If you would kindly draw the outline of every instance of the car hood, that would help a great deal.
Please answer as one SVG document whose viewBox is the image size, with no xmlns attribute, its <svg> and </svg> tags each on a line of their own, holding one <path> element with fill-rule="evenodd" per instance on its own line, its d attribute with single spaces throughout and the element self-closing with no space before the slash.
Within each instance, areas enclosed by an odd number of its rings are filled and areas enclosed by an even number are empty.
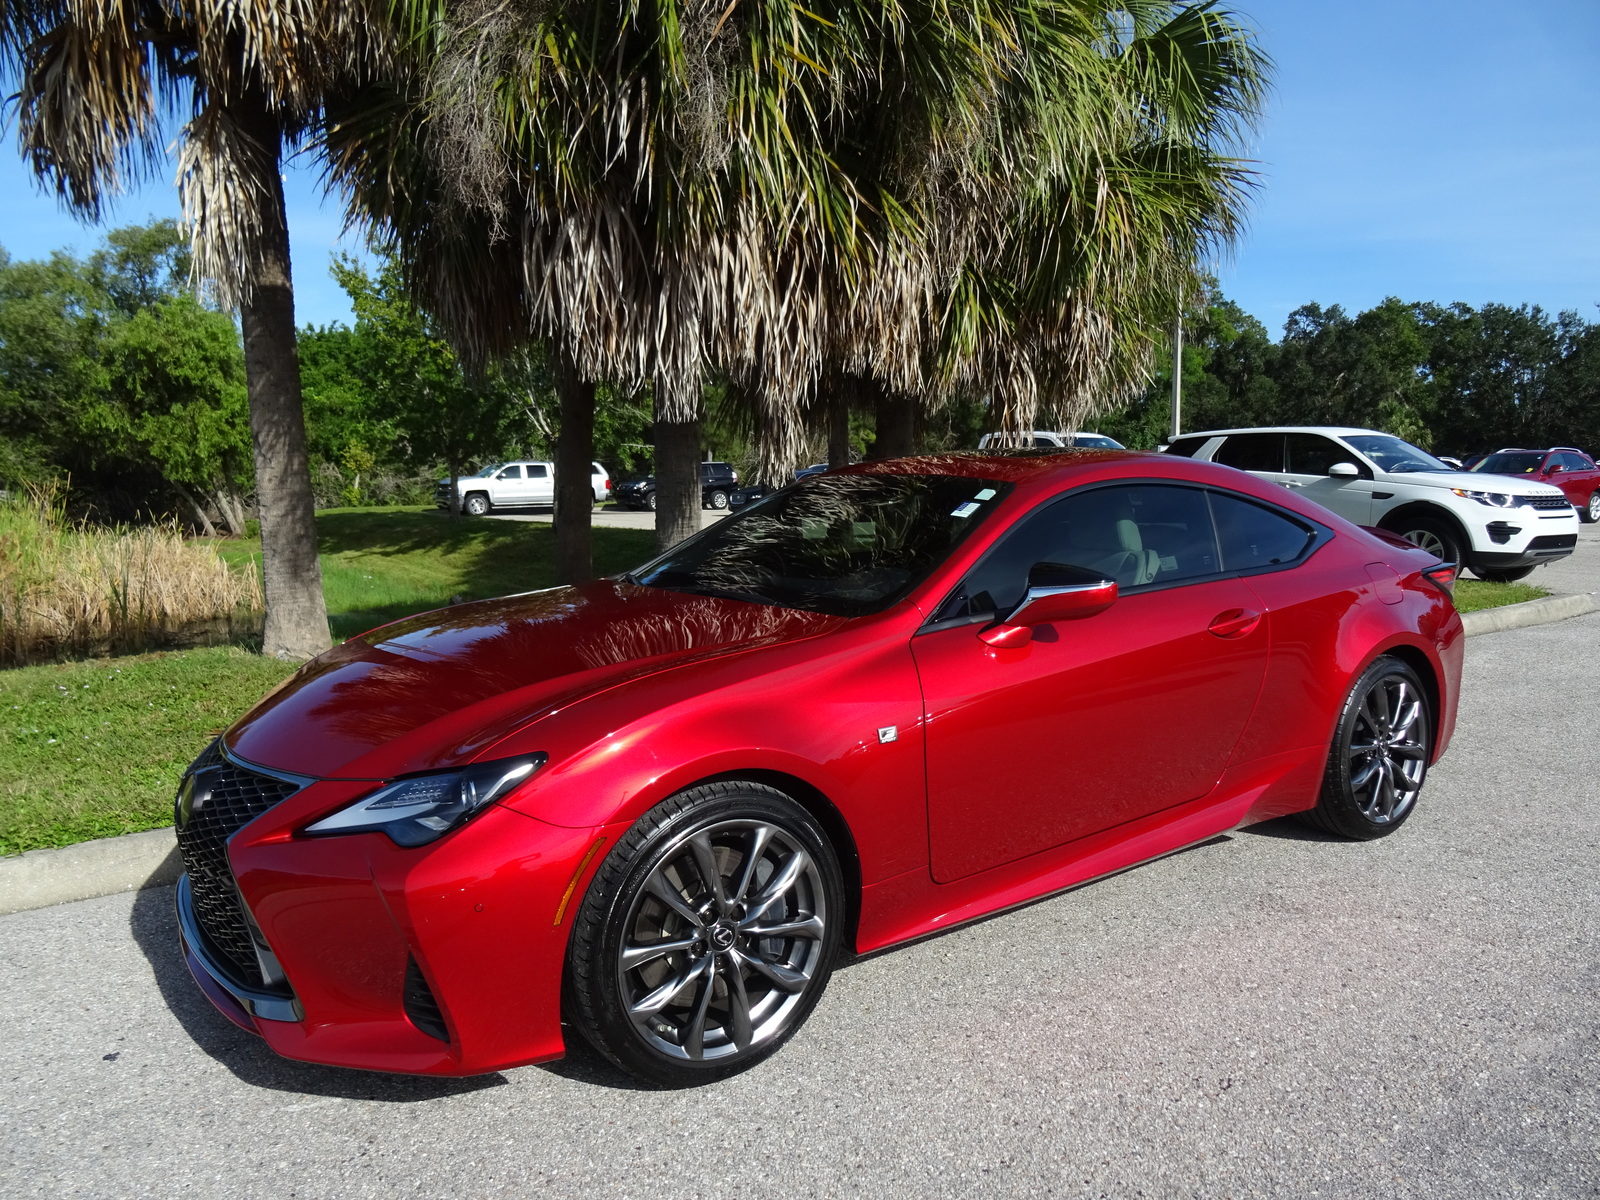
<svg viewBox="0 0 1600 1200">
<path fill-rule="evenodd" d="M 1386 479 L 1392 482 L 1451 489 L 1500 492 L 1506 494 L 1525 496 L 1560 494 L 1560 489 L 1551 485 L 1512 477 L 1471 472 L 1401 472 L 1386 474 Z"/>
<path fill-rule="evenodd" d="M 619 580 L 602 581 L 462 605 L 412 617 L 351 639 L 307 664 L 236 723 L 225 735 L 226 746 L 238 757 L 270 768 L 317 778 L 379 779 L 467 762 L 513 730 L 597 691 L 696 660 L 823 634 L 845 624 L 845 619 L 816 613 L 638 586 Z"/>
</svg>

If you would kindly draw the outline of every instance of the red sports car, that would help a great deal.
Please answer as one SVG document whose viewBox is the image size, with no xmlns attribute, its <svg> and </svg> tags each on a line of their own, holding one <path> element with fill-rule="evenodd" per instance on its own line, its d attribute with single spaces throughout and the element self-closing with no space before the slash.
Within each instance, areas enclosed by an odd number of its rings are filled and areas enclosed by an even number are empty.
<svg viewBox="0 0 1600 1200">
<path fill-rule="evenodd" d="M 184 775 L 175 815 L 186 869 L 176 904 L 192 974 L 221 1010 L 291 1059 L 398 1072 L 470 1075 L 561 1056 L 565 1021 L 623 1068 L 655 1083 L 692 1084 L 740 1070 L 774 1052 L 818 1003 L 837 957 L 917 938 L 1269 818 L 1296 813 L 1350 838 L 1381 837 L 1406 820 L 1454 725 L 1463 636 L 1446 564 L 1239 471 L 1186 459 L 1120 451 L 1017 456 L 949 456 L 871 463 L 809 478 L 757 502 L 629 575 L 446 609 L 373 630 L 312 661 L 229 730 Z"/>
</svg>

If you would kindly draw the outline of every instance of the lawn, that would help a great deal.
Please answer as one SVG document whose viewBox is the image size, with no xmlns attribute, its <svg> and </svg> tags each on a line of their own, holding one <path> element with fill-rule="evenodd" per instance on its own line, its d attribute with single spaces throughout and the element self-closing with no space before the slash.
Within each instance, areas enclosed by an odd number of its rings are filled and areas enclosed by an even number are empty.
<svg viewBox="0 0 1600 1200">
<path fill-rule="evenodd" d="M 1544 589 L 1527 583 L 1494 583 L 1462 577 L 1457 581 L 1454 594 L 1455 603 L 1458 610 L 1464 613 L 1537 599 L 1550 594 Z"/>
<path fill-rule="evenodd" d="M 0 855 L 169 825 L 172 796 L 182 769 L 208 741 L 290 673 L 291 667 L 234 645 L 0 670 Z M 553 529 L 547 524 L 463 519 L 453 524 L 445 515 L 424 509 L 351 509 L 317 514 L 330 625 L 336 641 L 385 622 L 453 602 L 530 590 L 555 584 Z M 653 555 L 654 535 L 648 530 L 595 529 L 596 570 L 607 575 L 639 565 Z M 219 542 L 224 557 L 259 556 L 259 542 Z"/>
</svg>

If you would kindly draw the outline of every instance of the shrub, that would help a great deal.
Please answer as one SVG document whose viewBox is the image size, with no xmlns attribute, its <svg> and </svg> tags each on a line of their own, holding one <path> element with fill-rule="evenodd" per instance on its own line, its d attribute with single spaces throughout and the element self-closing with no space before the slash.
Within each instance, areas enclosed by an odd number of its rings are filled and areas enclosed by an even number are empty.
<svg viewBox="0 0 1600 1200">
<path fill-rule="evenodd" d="M 187 542 L 175 525 L 103 528 L 67 520 L 59 488 L 36 488 L 0 502 L 0 663 L 14 664 L 65 653 L 120 652 L 170 642 L 228 636 L 252 627 L 262 605 L 260 582 L 253 562 L 232 569 L 209 545 Z"/>
</svg>

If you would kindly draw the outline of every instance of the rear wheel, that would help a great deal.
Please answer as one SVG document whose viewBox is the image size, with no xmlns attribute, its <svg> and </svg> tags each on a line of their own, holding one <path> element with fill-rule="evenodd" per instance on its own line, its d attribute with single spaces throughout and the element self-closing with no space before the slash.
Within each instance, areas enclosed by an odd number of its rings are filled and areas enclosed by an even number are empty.
<svg viewBox="0 0 1600 1200">
<path fill-rule="evenodd" d="M 624 1070 L 658 1085 L 692 1086 L 735 1074 L 771 1055 L 801 1026 L 824 991 L 837 953 L 844 907 L 841 874 L 831 846 L 811 815 L 783 793 L 756 783 L 730 782 L 694 787 L 658 805 L 637 822 L 605 859 L 575 919 L 568 957 L 570 1015 L 587 1040 Z"/>
<path fill-rule="evenodd" d="M 729 494 L 725 491 L 719 489 L 713 491 L 708 498 L 708 503 L 710 508 L 716 510 L 724 510 L 728 508 L 730 503 Z"/>
<path fill-rule="evenodd" d="M 1432 723 L 1425 691 L 1414 669 L 1398 659 L 1385 656 L 1374 661 L 1355 681 L 1343 707 L 1326 768 L 1321 795 L 1315 809 L 1301 815 L 1304 820 L 1327 831 L 1356 839 L 1367 840 L 1385 836 L 1401 825 L 1412 812 L 1425 780 L 1433 743 Z"/>
</svg>

